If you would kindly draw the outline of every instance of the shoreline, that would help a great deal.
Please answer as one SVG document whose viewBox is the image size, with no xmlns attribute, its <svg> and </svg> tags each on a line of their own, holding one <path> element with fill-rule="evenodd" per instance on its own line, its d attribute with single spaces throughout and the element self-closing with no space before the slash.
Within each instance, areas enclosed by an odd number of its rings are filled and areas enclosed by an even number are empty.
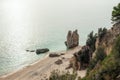
<svg viewBox="0 0 120 80">
<path fill-rule="evenodd" d="M 39 62 L 40 62 L 45 59 L 48 58 L 50 53 L 54 53 L 54 52 L 48 52 L 43 54 L 45 54 L 45 56 L 44 57 L 34 61 L 35 62 L 33 62 L 26 64 L 25 64 L 18 68 L 14 70 L 4 74 L 0 75 L 0 79 L 6 77 L 15 73 L 18 71 L 19 71 L 27 67 L 37 64 Z M 58 50 L 60 51 L 56 51 L 55 53 L 63 52 L 67 51 L 65 50 Z M 36 54 L 36 53 L 35 52 L 35 54 Z"/>
<path fill-rule="evenodd" d="M 74 52 L 75 52 L 80 49 L 80 46 L 77 47 L 73 49 L 69 50 L 65 51 L 67 50 L 61 51 L 57 51 L 54 53 L 65 53 L 65 55 L 61 55 L 63 56 L 53 58 L 49 57 L 49 54 L 53 52 L 48 52 L 45 56 L 45 57 L 34 62 L 25 66 L 20 69 L 18 69 L 8 74 L 1 76 L 0 75 L 0 80 L 37 80 L 41 80 L 41 77 L 40 76 L 45 74 L 46 76 L 47 74 L 47 77 L 50 75 L 51 71 L 55 70 L 55 68 L 58 69 L 62 70 L 60 71 L 65 70 L 65 67 L 67 67 L 69 62 L 69 57 L 70 59 Z M 63 57 L 64 57 L 67 59 L 60 65 L 59 66 L 54 63 L 55 61 L 62 58 Z M 37 78 L 38 78 L 40 79 L 36 79 L 37 76 Z M 40 75 L 38 76 L 35 75 Z M 34 77 L 32 78 L 30 77 Z M 35 79 L 32 79 L 34 78 L 35 78 Z M 85 76 L 85 73 L 84 74 Z"/>
<path fill-rule="evenodd" d="M 23 69 L 36 64 L 41 61 L 48 57 L 48 53 L 44 53 L 46 54 L 43 58 L 39 59 L 34 62 L 27 64 L 25 64 L 19 68 L 8 73 L 6 73 L 2 75 L 0 75 L 0 79 L 11 75 Z"/>
</svg>

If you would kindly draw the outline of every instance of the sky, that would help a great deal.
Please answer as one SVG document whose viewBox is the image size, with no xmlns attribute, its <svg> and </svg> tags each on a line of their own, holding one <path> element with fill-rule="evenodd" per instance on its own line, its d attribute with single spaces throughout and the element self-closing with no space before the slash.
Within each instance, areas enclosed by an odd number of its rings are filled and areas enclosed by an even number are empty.
<svg viewBox="0 0 120 80">
<path fill-rule="evenodd" d="M 45 28 L 45 27 L 47 28 L 64 27 L 65 29 L 69 28 L 73 28 L 74 25 L 76 27 L 74 28 L 84 27 L 88 27 L 93 28 L 89 30 L 96 29 L 99 27 L 106 27 L 111 26 L 111 14 L 113 6 L 117 5 L 119 1 L 120 0 L 0 0 L 0 27 L 3 28 L 9 27 L 12 26 L 16 27 L 25 26 L 39 26 Z M 93 26 L 94 27 L 89 27 L 91 26 Z"/>
</svg>

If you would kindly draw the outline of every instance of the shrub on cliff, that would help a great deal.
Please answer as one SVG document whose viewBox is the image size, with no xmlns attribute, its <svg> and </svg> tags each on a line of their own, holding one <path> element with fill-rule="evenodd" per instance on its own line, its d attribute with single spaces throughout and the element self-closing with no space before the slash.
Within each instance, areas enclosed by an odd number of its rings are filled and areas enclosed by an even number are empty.
<svg viewBox="0 0 120 80">
<path fill-rule="evenodd" d="M 95 54 L 96 54 L 96 58 L 98 62 L 100 59 L 100 61 L 104 60 L 104 59 L 106 56 L 106 54 L 104 50 L 104 47 L 98 47 L 98 48 Z"/>
<path fill-rule="evenodd" d="M 106 34 L 107 30 L 106 28 L 99 28 L 98 31 L 98 36 L 100 42 L 105 34 Z"/>
<path fill-rule="evenodd" d="M 55 71 L 51 72 L 51 74 L 49 78 L 49 80 L 76 80 L 77 75 L 78 74 L 74 72 L 71 74 L 68 72 L 62 72 L 61 74 L 61 72 L 57 70 L 53 70 Z"/>
<path fill-rule="evenodd" d="M 112 16 L 112 21 L 115 23 L 120 23 L 120 2 L 117 6 L 113 7 Z"/>
<path fill-rule="evenodd" d="M 95 67 L 97 63 L 103 61 L 105 59 L 106 55 L 106 54 L 103 47 L 98 47 L 98 48 L 95 53 L 96 55 L 91 61 L 88 68 L 87 73 L 87 74 Z"/>
<path fill-rule="evenodd" d="M 112 53 L 114 53 L 115 58 L 116 58 L 120 59 L 120 37 L 118 37 L 118 39 L 116 41 L 115 45 L 114 45 Z"/>
<path fill-rule="evenodd" d="M 86 42 L 86 45 L 90 47 L 93 53 L 95 50 L 95 44 L 97 36 L 97 34 L 94 34 L 93 31 L 88 35 L 88 38 Z"/>
</svg>

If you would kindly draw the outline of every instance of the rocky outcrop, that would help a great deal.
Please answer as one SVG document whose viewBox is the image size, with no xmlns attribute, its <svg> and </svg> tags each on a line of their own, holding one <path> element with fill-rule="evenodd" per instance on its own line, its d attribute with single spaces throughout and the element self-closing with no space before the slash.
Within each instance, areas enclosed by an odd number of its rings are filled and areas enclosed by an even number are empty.
<svg viewBox="0 0 120 80">
<path fill-rule="evenodd" d="M 73 31 L 68 31 L 67 37 L 67 41 L 65 41 L 65 45 L 66 45 L 68 49 L 73 48 L 79 45 L 79 35 L 76 29 L 75 31 L 71 32 Z"/>
<path fill-rule="evenodd" d="M 120 22 L 119 24 L 113 25 L 113 27 L 111 29 L 107 30 L 106 35 L 105 33 L 101 40 L 100 41 L 97 37 L 96 44 L 96 48 L 97 50 L 98 46 L 102 46 L 105 47 L 105 51 L 107 55 L 111 52 L 113 46 L 115 41 L 120 34 Z"/>
<path fill-rule="evenodd" d="M 48 52 L 50 50 L 47 48 L 43 48 L 45 49 L 38 49 L 36 50 L 36 54 L 39 54 Z"/>
<path fill-rule="evenodd" d="M 88 46 L 84 46 L 80 49 L 82 50 L 77 51 L 79 52 L 74 53 L 73 57 L 70 59 L 70 65 L 69 68 L 71 66 L 72 67 L 76 70 L 84 69 L 88 66 L 90 61 L 92 57 L 92 52 Z"/>
</svg>

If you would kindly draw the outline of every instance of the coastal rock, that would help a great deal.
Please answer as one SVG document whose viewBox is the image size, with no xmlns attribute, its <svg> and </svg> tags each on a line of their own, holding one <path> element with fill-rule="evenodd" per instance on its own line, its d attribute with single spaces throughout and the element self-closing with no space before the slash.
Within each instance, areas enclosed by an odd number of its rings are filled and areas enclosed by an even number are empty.
<svg viewBox="0 0 120 80">
<path fill-rule="evenodd" d="M 55 64 L 59 65 L 63 63 L 62 60 L 58 59 L 55 63 Z"/>
<path fill-rule="evenodd" d="M 49 57 L 59 57 L 60 55 L 56 53 L 53 53 L 49 54 Z"/>
<path fill-rule="evenodd" d="M 61 52 L 60 55 L 65 55 L 65 52 Z"/>
<path fill-rule="evenodd" d="M 38 54 L 45 53 L 49 51 L 49 49 L 47 48 L 43 48 L 45 49 L 37 49 L 36 52 Z"/>
<path fill-rule="evenodd" d="M 28 52 L 35 52 L 35 50 L 25 50 Z"/>
<path fill-rule="evenodd" d="M 67 37 L 67 41 L 65 41 L 65 45 L 66 45 L 68 49 L 73 48 L 79 45 L 79 35 L 76 29 L 75 31 L 71 32 L 73 31 L 68 31 Z"/>
</svg>

